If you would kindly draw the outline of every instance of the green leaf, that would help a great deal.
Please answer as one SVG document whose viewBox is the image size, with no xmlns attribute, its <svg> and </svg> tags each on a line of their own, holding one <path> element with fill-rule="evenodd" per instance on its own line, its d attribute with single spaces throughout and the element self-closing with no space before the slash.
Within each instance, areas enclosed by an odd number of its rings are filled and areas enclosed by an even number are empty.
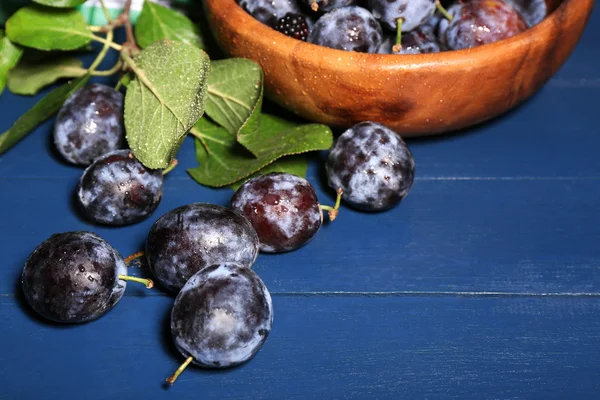
<svg viewBox="0 0 600 400">
<path fill-rule="evenodd" d="M 145 1 L 141 13 L 138 18 L 136 23 L 135 32 L 136 41 L 140 47 L 145 48 L 149 46 L 156 41 L 164 39 L 177 40 L 189 45 L 195 46 L 204 49 L 205 46 L 199 29 L 197 25 L 184 15 L 176 11 L 149 1 Z"/>
<path fill-rule="evenodd" d="M 36 63 L 21 63 L 16 67 L 10 71 L 8 79 L 8 87 L 11 92 L 22 95 L 35 95 L 38 91 L 62 78 L 73 78 L 80 77 L 86 74 L 86 70 L 82 68 L 82 62 L 78 58 L 72 57 L 67 57 L 48 61 L 44 64 Z"/>
<path fill-rule="evenodd" d="M 44 50 L 72 50 L 80 48 L 92 41 L 92 35 L 82 14 L 73 9 L 57 9 L 36 5 L 20 8 L 6 23 L 6 33 L 12 42 L 28 47 Z"/>
<path fill-rule="evenodd" d="M 55 114 L 62 106 L 69 96 L 86 84 L 89 79 L 88 75 L 67 83 L 55 89 L 49 93 L 18 119 L 11 128 L 0 135 L 0 155 L 5 152 L 23 138 L 40 124 Z"/>
<path fill-rule="evenodd" d="M 237 138 L 255 135 L 259 128 L 260 112 L 263 96 L 263 72 L 259 65 L 250 60 L 239 58 L 233 58 L 211 62 L 211 72 L 208 79 L 208 98 L 206 108 L 207 115 Z M 248 149 L 253 152 L 253 149 Z"/>
<path fill-rule="evenodd" d="M 273 172 L 283 172 L 292 174 L 303 177 L 306 177 L 308 166 L 308 161 L 306 155 L 300 154 L 282 158 L 268 165 L 259 171 L 245 178 L 230 185 L 230 188 L 235 191 L 248 180 L 257 176 L 267 174 Z"/>
<path fill-rule="evenodd" d="M 279 117 L 272 116 L 267 114 L 262 114 L 260 121 L 260 128 L 255 134 L 246 136 L 238 137 L 238 143 L 242 144 L 246 148 L 252 150 L 254 155 L 260 159 L 270 158 L 278 154 L 285 155 L 302 153 L 315 150 L 328 150 L 333 144 L 333 135 L 331 130 L 328 126 L 319 124 L 298 124 Z M 303 151 L 296 151 L 296 149 L 308 149 Z"/>
<path fill-rule="evenodd" d="M 12 68 L 16 66 L 20 59 L 22 54 L 22 49 L 14 45 L 5 35 L 4 31 L 0 28 L 0 94 L 2 93 L 5 87 L 7 81 L 8 73 Z"/>
<path fill-rule="evenodd" d="M 52 7 L 61 8 L 72 8 L 80 5 L 84 3 L 86 0 L 32 0 L 36 3 Z"/>
<path fill-rule="evenodd" d="M 188 170 L 193 179 L 203 185 L 215 187 L 227 186 L 251 175 L 284 156 L 304 153 L 312 151 L 329 149 L 333 143 L 333 136 L 331 131 L 327 126 L 316 124 L 297 125 L 281 118 L 266 114 L 262 114 L 260 118 L 261 135 L 265 140 L 265 145 L 261 152 L 261 157 L 256 158 L 238 143 L 235 138 L 225 129 L 205 118 L 201 119 L 195 126 L 194 134 L 197 138 L 196 143 L 196 154 L 200 167 Z"/>
<path fill-rule="evenodd" d="M 139 53 L 134 62 L 125 55 L 124 59 L 137 76 L 128 85 L 125 100 L 125 124 L 127 141 L 135 156 L 148 168 L 165 168 L 171 162 L 190 128 L 203 116 L 206 98 L 206 85 L 210 62 L 205 52 L 195 47 L 176 41 L 158 41 Z"/>
</svg>

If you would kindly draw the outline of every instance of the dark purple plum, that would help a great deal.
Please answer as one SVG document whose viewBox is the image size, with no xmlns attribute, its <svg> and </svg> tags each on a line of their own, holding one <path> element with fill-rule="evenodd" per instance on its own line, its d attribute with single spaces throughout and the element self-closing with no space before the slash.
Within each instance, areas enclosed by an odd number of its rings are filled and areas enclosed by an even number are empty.
<svg viewBox="0 0 600 400">
<path fill-rule="evenodd" d="M 382 31 L 381 27 L 377 21 L 369 11 L 363 8 L 355 6 L 350 6 L 337 9 L 322 16 L 315 24 L 309 36 L 308 41 L 315 44 L 341 50 L 369 53 L 376 53 L 382 41 Z"/>
<path fill-rule="evenodd" d="M 507 0 L 517 10 L 527 23 L 529 27 L 533 27 L 539 23 L 547 16 L 548 12 L 548 8 L 545 0 Z"/>
<path fill-rule="evenodd" d="M 440 21 L 438 34 L 441 42 L 445 44 L 449 49 L 456 50 L 470 48 L 492 43 L 509 38 L 524 31 L 528 28 L 527 24 L 515 8 L 503 0 L 471 0 L 470 2 L 458 3 L 450 7 L 448 11 L 453 17 L 452 21 L 444 20 Z"/>
<path fill-rule="evenodd" d="M 400 19 L 402 32 L 407 32 L 417 28 L 425 23 L 434 15 L 436 8 L 436 0 L 368 0 L 369 8 L 376 19 L 378 19 L 383 27 L 391 31 L 397 32 Z"/>
<path fill-rule="evenodd" d="M 151 281 L 128 277 L 126 265 L 121 255 L 105 241 L 94 233 L 81 231 L 75 231 L 53 235 L 37 247 L 27 260 L 22 275 L 22 287 L 26 300 L 35 311 L 44 318 L 60 323 L 80 323 L 97 319 L 113 308 L 123 295 L 126 285 L 125 280 L 135 280 L 146 283 L 149 288 L 153 285 Z"/>
<path fill-rule="evenodd" d="M 305 17 L 299 14 L 288 13 L 276 23 L 274 29 L 288 36 L 298 40 L 306 41 L 308 37 L 309 33 L 309 26 Z"/>
<path fill-rule="evenodd" d="M 322 224 L 323 217 L 316 193 L 312 185 L 305 179 L 292 174 L 284 173 L 268 173 L 248 180 L 237 190 L 232 199 L 231 207 L 245 215 L 251 222 L 258 235 L 260 243 L 260 250 L 264 252 L 277 253 L 294 250 L 309 242 L 317 233 Z"/>
<path fill-rule="evenodd" d="M 442 19 L 446 19 L 446 16 L 442 15 L 442 10 L 446 10 L 446 9 L 455 2 L 452 0 L 442 0 L 440 2 L 441 8 L 438 8 L 434 13 L 422 26 L 431 28 L 434 33 L 437 33 L 437 29 L 439 24 Z"/>
<path fill-rule="evenodd" d="M 353 5 L 355 5 L 359 2 L 356 0 L 301 0 L 314 11 L 322 12 L 324 13 L 332 11 L 335 9 Z"/>
<path fill-rule="evenodd" d="M 112 88 L 101 84 L 92 84 L 77 91 L 67 99 L 57 115 L 54 131 L 54 142 L 59 153 L 70 163 L 87 166 L 91 164 L 96 158 L 108 152 L 126 147 L 123 122 L 123 95 Z"/>
<path fill-rule="evenodd" d="M 394 207 L 407 195 L 413 184 L 415 169 L 415 163 L 412 155 L 408 147 L 398 134 L 385 126 L 374 122 L 362 122 L 345 131 L 338 139 L 330 151 L 326 164 L 326 169 L 330 188 L 343 188 L 343 200 L 357 209 L 368 211 L 382 211 Z"/>
<path fill-rule="evenodd" d="M 431 29 L 431 30 L 435 32 L 436 31 L 441 20 L 442 19 L 444 18 L 441 13 L 437 12 L 436 12 L 420 27 L 427 27 Z"/>
<path fill-rule="evenodd" d="M 396 37 L 391 35 L 387 35 L 381 45 L 378 53 L 387 54 L 415 54 L 436 53 L 442 51 L 441 46 L 436 36 L 431 28 L 425 25 L 421 27 L 402 35 L 401 45 L 401 51 L 399 52 L 393 51 L 396 44 Z"/>
<path fill-rule="evenodd" d="M 99 224 L 114 225 L 125 225 L 139 222 L 150 216 L 158 206 L 162 197 L 163 173 L 159 170 L 151 170 L 147 168 L 136 159 L 129 150 L 118 150 L 106 154 L 95 160 L 85 171 L 80 180 L 77 199 L 84 214 L 88 219 Z"/>
<path fill-rule="evenodd" d="M 241 7 L 259 21 L 271 27 L 274 27 L 276 23 L 288 13 L 299 14 L 303 15 L 302 11 L 296 2 L 296 0 L 236 0 Z"/>
<path fill-rule="evenodd" d="M 244 216 L 233 210 L 212 204 L 195 203 L 174 209 L 158 219 L 151 228 L 146 243 L 146 256 L 150 270 L 159 283 L 169 291 L 176 293 L 182 288 L 190 277 L 200 270 L 214 264 L 229 262 L 236 262 L 249 269 L 257 258 L 259 246 L 259 239 L 251 224 Z"/>
<path fill-rule="evenodd" d="M 205 368 L 225 368 L 242 364 L 255 355 L 265 342 L 271 330 L 273 321 L 273 310 L 271 297 L 267 288 L 259 277 L 250 269 L 236 263 L 225 263 L 218 265 L 212 265 L 198 272 L 189 279 L 176 298 L 171 315 L 171 332 L 176 347 L 187 360 L 168 381 L 171 385 L 183 370 L 190 362 Z"/>
</svg>

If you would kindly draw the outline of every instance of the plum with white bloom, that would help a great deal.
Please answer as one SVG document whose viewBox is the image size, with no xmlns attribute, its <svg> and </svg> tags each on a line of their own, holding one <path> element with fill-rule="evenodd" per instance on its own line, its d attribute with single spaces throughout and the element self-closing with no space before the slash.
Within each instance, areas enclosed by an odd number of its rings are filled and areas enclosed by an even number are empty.
<svg viewBox="0 0 600 400">
<path fill-rule="evenodd" d="M 250 222 L 242 215 L 225 207 L 203 203 L 194 203 L 174 209 L 158 219 L 151 228 L 146 243 L 146 256 L 150 270 L 158 282 L 169 291 L 176 293 L 183 287 L 191 276 L 202 269 L 211 265 L 227 262 L 236 262 L 250 269 L 258 254 L 259 239 Z"/>
<path fill-rule="evenodd" d="M 171 332 L 175 345 L 186 360 L 173 376 L 166 380 L 172 384 L 182 371 L 191 363 L 207 368 L 225 368 L 235 366 L 246 362 L 256 354 L 265 342 L 271 330 L 273 322 L 273 308 L 270 294 L 266 286 L 256 273 L 242 265 L 234 263 L 224 263 L 207 267 L 191 277 L 177 296 L 171 315 Z"/>
<path fill-rule="evenodd" d="M 129 150 L 118 150 L 106 154 L 97 159 L 85 171 L 80 180 L 77 199 L 80 207 L 87 218 L 95 223 L 110 225 L 125 225 L 139 222 L 150 216 L 157 208 L 162 198 L 163 173 L 159 170 L 152 170 L 147 168 L 133 156 Z"/>
<path fill-rule="evenodd" d="M 334 188 L 343 188 L 343 200 L 355 208 L 367 211 L 381 211 L 394 207 L 406 196 L 412 187 L 415 171 L 415 163 L 411 151 L 399 135 L 382 124 L 371 122 L 362 122 L 345 131 L 338 139 L 330 151 L 326 164 L 329 187 Z"/>
<path fill-rule="evenodd" d="M 64 159 L 73 164 L 88 166 L 97 158 L 111 151 L 124 148 L 125 144 L 123 113 L 123 95 L 114 89 L 103 84 L 92 84 L 77 91 L 67 99 L 57 115 L 54 132 L 54 141 L 57 149 Z"/>
</svg>

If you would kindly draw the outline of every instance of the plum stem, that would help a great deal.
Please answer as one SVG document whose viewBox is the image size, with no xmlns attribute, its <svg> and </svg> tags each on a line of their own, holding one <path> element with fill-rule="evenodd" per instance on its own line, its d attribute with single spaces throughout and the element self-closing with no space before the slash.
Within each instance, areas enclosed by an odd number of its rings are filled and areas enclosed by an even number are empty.
<svg viewBox="0 0 600 400">
<path fill-rule="evenodd" d="M 149 289 L 153 287 L 154 286 L 154 282 L 150 279 L 139 278 L 131 276 L 123 275 L 117 275 L 120 280 L 137 282 L 143 284 Z"/>
<path fill-rule="evenodd" d="M 130 12 L 132 4 L 132 0 L 126 0 L 126 2 L 122 13 L 119 17 L 120 22 L 125 26 L 126 34 L 126 42 L 124 43 L 124 47 L 130 49 L 130 53 L 133 55 L 139 54 L 140 49 L 136 42 L 134 34 L 130 16 Z"/>
<path fill-rule="evenodd" d="M 90 73 L 94 76 L 111 76 L 118 72 L 123 66 L 123 63 L 120 59 L 111 69 L 107 70 L 99 71 L 94 71 Z"/>
<path fill-rule="evenodd" d="M 168 167 L 164 169 L 162 173 L 163 175 L 164 176 L 171 172 L 178 164 L 178 162 L 175 158 L 169 165 Z"/>
<path fill-rule="evenodd" d="M 114 33 L 112 30 L 107 32 L 106 39 L 101 38 L 104 45 L 102 49 L 96 58 L 87 70 L 91 73 L 94 73 L 96 69 L 102 62 L 106 56 L 110 48 L 116 44 L 112 42 L 114 38 Z M 95 38 L 99 38 L 97 35 L 91 35 Z"/>
<path fill-rule="evenodd" d="M 109 11 L 105 4 L 104 0 L 99 0 L 99 2 L 100 4 L 106 19 L 107 19 L 107 22 L 109 25 L 113 23 L 113 21 Z"/>
<path fill-rule="evenodd" d="M 129 74 L 123 74 L 118 81 L 115 87 L 115 90 L 119 91 L 121 87 L 126 85 L 125 81 L 128 75 Z"/>
<path fill-rule="evenodd" d="M 123 50 L 122 46 L 116 43 L 113 43 L 112 40 L 108 40 L 100 36 L 95 35 L 91 33 L 90 38 L 92 39 L 103 44 L 112 48 L 115 50 L 119 51 L 119 52 Z M 112 31 L 107 31 L 110 32 Z"/>
<path fill-rule="evenodd" d="M 436 3 L 436 7 L 439 12 L 448 20 L 451 21 L 453 20 L 453 16 L 446 10 L 440 2 L 441 1 L 437 0 Z"/>
<path fill-rule="evenodd" d="M 124 260 L 127 266 L 128 265 L 134 260 L 143 257 L 145 253 L 143 252 L 145 251 L 140 251 L 129 256 Z"/>
<path fill-rule="evenodd" d="M 172 376 L 166 379 L 167 382 L 172 386 L 181 373 L 184 371 L 193 360 L 193 356 L 189 356 L 185 361 L 175 372 Z"/>
<path fill-rule="evenodd" d="M 335 220 L 339 212 L 339 208 L 341 204 L 341 200 L 343 193 L 343 191 L 340 187 L 337 191 L 337 196 L 335 205 L 333 207 L 329 206 L 320 205 L 321 210 L 327 211 L 331 222 Z"/>
<path fill-rule="evenodd" d="M 401 45 L 402 37 L 402 27 L 404 20 L 404 18 L 398 18 L 397 21 L 397 31 L 396 44 L 392 47 L 392 51 L 397 53 L 401 52 L 402 48 L 402 43 Z"/>
</svg>

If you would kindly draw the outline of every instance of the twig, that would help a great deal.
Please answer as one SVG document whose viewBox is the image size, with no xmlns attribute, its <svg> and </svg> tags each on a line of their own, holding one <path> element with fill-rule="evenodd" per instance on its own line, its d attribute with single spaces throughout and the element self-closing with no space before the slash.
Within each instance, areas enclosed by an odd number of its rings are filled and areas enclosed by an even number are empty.
<svg viewBox="0 0 600 400">
<path fill-rule="evenodd" d="M 104 0 L 99 0 L 101 7 L 107 20 L 107 22 L 109 25 L 113 23 L 112 18 L 104 2 Z"/>
<path fill-rule="evenodd" d="M 95 71 L 91 74 L 94 76 L 111 76 L 121 70 L 123 66 L 123 63 L 120 59 L 111 69 L 102 71 Z"/>
<path fill-rule="evenodd" d="M 140 49 L 136 42 L 130 17 L 130 13 L 132 2 L 132 0 L 127 0 L 124 8 L 122 14 L 118 18 L 125 27 L 126 31 L 126 42 L 122 45 L 126 48 L 130 50 L 130 54 L 133 55 L 137 54 L 140 50 Z"/>
<path fill-rule="evenodd" d="M 132 0 L 127 0 L 122 12 L 118 17 L 109 22 L 109 24 L 101 28 L 101 31 L 106 32 L 113 30 L 119 27 L 124 26 L 126 31 L 126 40 L 123 44 L 123 49 L 127 50 L 131 56 L 135 56 L 140 50 L 135 39 L 134 33 L 130 18 L 130 13 L 132 4 Z"/>
<path fill-rule="evenodd" d="M 101 64 L 111 46 L 114 48 L 113 37 L 113 32 L 111 29 L 107 34 L 107 39 L 100 38 L 94 35 L 96 39 L 94 39 L 100 41 L 104 44 L 103 48 L 88 70 L 90 73 L 94 73 L 97 67 Z"/>
<path fill-rule="evenodd" d="M 120 52 L 124 49 L 123 48 L 122 46 L 116 43 L 112 42 L 112 37 L 110 41 L 102 37 L 93 34 L 89 36 L 91 39 L 104 44 L 105 45 L 110 47 Z M 112 30 L 109 30 L 107 34 L 113 35 L 112 34 Z"/>
</svg>

